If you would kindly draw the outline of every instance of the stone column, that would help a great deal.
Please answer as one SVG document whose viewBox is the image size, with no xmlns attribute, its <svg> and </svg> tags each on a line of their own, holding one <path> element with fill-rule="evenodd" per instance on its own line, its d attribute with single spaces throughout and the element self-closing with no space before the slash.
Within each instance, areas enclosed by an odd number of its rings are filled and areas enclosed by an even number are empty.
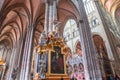
<svg viewBox="0 0 120 80">
<path fill-rule="evenodd" d="M 16 79 L 18 80 L 20 76 L 20 71 L 21 67 L 20 67 L 22 60 L 21 62 L 23 55 L 22 57 L 24 46 L 23 45 L 23 41 L 24 41 L 22 37 L 20 37 L 19 42 L 19 44 L 17 52 L 16 51 L 17 56 L 15 58 L 14 67 L 12 68 L 16 69 Z"/>
<path fill-rule="evenodd" d="M 57 21 L 57 1 L 55 0 L 53 0 L 53 25 L 52 30 L 56 29 L 55 28 L 55 24 L 54 21 Z"/>
<path fill-rule="evenodd" d="M 4 58 L 3 57 L 5 51 L 5 47 L 6 49 L 5 45 L 0 45 L 0 58 Z"/>
<path fill-rule="evenodd" d="M 44 29 L 46 36 L 48 32 L 49 20 L 49 4 L 50 3 L 46 2 L 46 7 L 45 12 L 45 16 Z"/>
<path fill-rule="evenodd" d="M 37 68 L 38 64 L 38 59 L 39 53 L 35 52 L 37 51 L 35 49 L 34 56 L 34 61 L 35 59 L 34 66 L 34 73 L 37 73 L 37 70 L 38 66 Z"/>
<path fill-rule="evenodd" d="M 84 4 L 83 4 L 82 0 L 78 0 L 79 10 L 78 8 L 80 15 L 80 20 L 78 22 L 78 29 L 80 34 L 80 38 L 83 56 L 83 60 L 85 75 L 85 80 L 102 80 L 102 78 L 100 72 L 99 66 L 97 58 L 97 54 L 95 50 L 94 44 L 92 38 L 91 31 L 88 21 L 87 16 L 85 12 Z"/>
<path fill-rule="evenodd" d="M 20 39 L 19 43 L 19 47 L 18 48 L 20 49 L 16 52 L 18 52 L 18 56 L 16 58 L 16 62 L 14 63 L 18 66 L 19 66 L 21 58 L 22 52 L 24 46 L 23 45 L 23 39 L 24 38 Z"/>
<path fill-rule="evenodd" d="M 57 7 L 56 9 L 57 4 L 57 0 L 52 0 L 50 1 L 48 0 L 49 8 L 49 32 L 53 31 L 53 30 L 55 26 L 54 25 L 54 21 L 57 20 Z"/>
<path fill-rule="evenodd" d="M 16 44 L 14 48 L 15 48 L 15 52 L 13 48 L 13 51 L 12 55 L 11 58 L 10 62 L 11 60 L 10 64 L 9 68 L 10 68 L 8 72 L 8 78 L 7 76 L 8 79 L 6 80 L 12 80 L 13 69 L 14 71 L 14 68 L 17 72 L 15 75 L 17 78 L 18 70 L 17 67 L 18 69 L 18 62 L 21 49 L 21 47 L 22 43 L 17 43 L 19 44 Z M 17 70 L 16 70 L 16 69 L 17 69 Z"/>
<path fill-rule="evenodd" d="M 112 36 L 111 32 L 110 31 L 109 27 L 111 27 L 111 25 L 106 21 L 109 21 L 109 19 L 104 18 L 107 16 L 105 11 L 106 10 L 102 9 L 102 4 L 101 6 L 99 0 L 95 0 L 95 4 L 97 8 L 99 14 L 104 28 L 105 30 L 105 32 L 107 36 L 110 46 L 111 50 L 113 54 L 115 65 L 116 70 L 115 68 L 114 70 L 116 74 L 120 72 L 119 70 L 120 68 L 120 63 L 119 58 L 117 53 L 117 49 L 113 39 Z"/>
<path fill-rule="evenodd" d="M 51 3 L 49 3 L 49 32 L 53 31 L 52 30 L 53 25 L 52 27 L 53 20 L 53 4 Z"/>
<path fill-rule="evenodd" d="M 20 76 L 20 80 L 29 80 L 30 76 L 31 60 L 32 58 L 32 49 L 33 39 L 34 27 L 32 26 L 28 26 L 28 29 L 26 35 L 25 44 L 23 54 L 22 62 Z"/>
<path fill-rule="evenodd" d="M 6 57 L 9 50 L 7 46 L 3 55 L 3 59 L 4 61 Z"/>
<path fill-rule="evenodd" d="M 8 64 L 10 64 L 10 59 L 12 54 L 12 50 L 13 49 L 9 48 L 6 56 L 5 55 L 5 60 L 8 67 Z"/>
<path fill-rule="evenodd" d="M 9 63 L 7 74 L 7 76 L 6 80 L 11 80 L 11 75 L 12 77 L 11 73 L 12 75 L 13 66 L 15 59 L 15 57 L 17 49 L 17 47 L 16 49 L 17 45 L 13 45 L 15 46 L 13 47 L 11 57 Z"/>
</svg>

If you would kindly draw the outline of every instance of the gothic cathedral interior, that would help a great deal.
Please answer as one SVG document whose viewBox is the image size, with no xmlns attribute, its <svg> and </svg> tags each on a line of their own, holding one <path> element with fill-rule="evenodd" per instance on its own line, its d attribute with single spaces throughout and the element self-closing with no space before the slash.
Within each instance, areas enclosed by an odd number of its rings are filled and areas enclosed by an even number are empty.
<svg viewBox="0 0 120 80">
<path fill-rule="evenodd" d="M 120 0 L 0 0 L 0 80 L 120 80 Z"/>
</svg>

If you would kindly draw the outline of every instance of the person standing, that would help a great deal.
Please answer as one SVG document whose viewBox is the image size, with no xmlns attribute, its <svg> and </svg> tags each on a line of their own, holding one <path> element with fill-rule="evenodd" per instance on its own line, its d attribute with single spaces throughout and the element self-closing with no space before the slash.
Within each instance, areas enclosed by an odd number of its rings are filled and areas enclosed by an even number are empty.
<svg viewBox="0 0 120 80">
<path fill-rule="evenodd" d="M 115 75 L 115 80 L 120 80 L 120 77 L 117 75 Z"/>
</svg>

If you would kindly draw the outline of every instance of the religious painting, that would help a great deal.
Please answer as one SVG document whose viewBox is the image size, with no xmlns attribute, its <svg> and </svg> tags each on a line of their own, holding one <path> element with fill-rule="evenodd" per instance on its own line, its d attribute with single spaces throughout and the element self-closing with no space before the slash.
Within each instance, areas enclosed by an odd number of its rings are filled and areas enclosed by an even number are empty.
<svg viewBox="0 0 120 80">
<path fill-rule="evenodd" d="M 64 74 L 64 63 L 63 54 L 61 54 L 61 48 L 57 46 L 54 47 L 55 52 L 51 52 L 51 73 L 56 74 Z"/>
<path fill-rule="evenodd" d="M 58 46 L 54 46 L 54 51 L 59 54 L 61 54 L 61 48 Z"/>
</svg>

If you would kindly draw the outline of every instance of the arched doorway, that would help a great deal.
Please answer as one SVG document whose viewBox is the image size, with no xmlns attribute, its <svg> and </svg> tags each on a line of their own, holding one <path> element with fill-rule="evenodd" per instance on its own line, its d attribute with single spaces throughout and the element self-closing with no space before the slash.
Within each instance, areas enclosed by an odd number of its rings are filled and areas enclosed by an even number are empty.
<svg viewBox="0 0 120 80">
<path fill-rule="evenodd" d="M 94 35 L 93 38 L 96 51 L 98 60 L 101 73 L 103 80 L 105 79 L 106 80 L 110 80 L 110 78 L 112 75 L 112 71 L 110 61 L 108 57 L 108 54 L 106 49 L 105 44 L 102 38 L 98 35 Z"/>
</svg>

